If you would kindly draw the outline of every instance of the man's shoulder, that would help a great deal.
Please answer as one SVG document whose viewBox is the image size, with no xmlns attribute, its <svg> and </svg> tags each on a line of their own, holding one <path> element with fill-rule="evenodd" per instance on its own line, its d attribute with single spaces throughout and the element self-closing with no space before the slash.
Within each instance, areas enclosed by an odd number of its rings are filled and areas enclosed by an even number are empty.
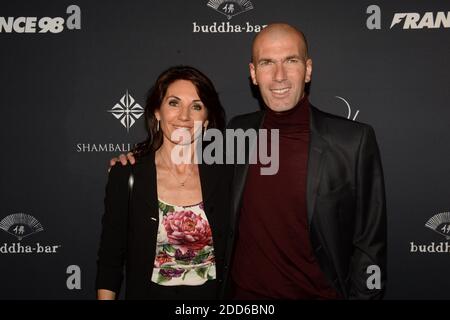
<svg viewBox="0 0 450 320">
<path fill-rule="evenodd" d="M 368 130 L 373 130 L 369 124 L 350 119 L 323 111 L 313 105 L 312 107 L 316 116 L 314 120 L 322 124 L 326 124 L 327 129 L 337 133 L 341 132 L 351 134 L 360 134 Z"/>
<path fill-rule="evenodd" d="M 234 116 L 229 122 L 227 126 L 227 128 L 233 129 L 250 127 L 254 125 L 259 123 L 264 115 L 264 111 L 256 111 L 250 113 Z"/>
<path fill-rule="evenodd" d="M 350 146 L 353 148 L 357 148 L 361 143 L 361 141 L 369 139 L 376 141 L 376 138 L 374 130 L 372 126 L 366 123 L 348 119 L 344 117 L 325 112 L 313 107 L 314 108 L 313 112 L 315 132 L 321 135 L 331 145 Z"/>
</svg>

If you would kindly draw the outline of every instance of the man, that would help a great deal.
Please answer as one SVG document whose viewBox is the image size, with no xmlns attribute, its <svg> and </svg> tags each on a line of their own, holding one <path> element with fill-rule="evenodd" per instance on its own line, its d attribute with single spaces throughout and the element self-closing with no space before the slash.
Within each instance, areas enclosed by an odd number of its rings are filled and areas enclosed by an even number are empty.
<svg viewBox="0 0 450 320">
<path fill-rule="evenodd" d="M 260 175 L 261 164 L 235 164 L 233 168 L 231 224 L 225 261 L 224 294 L 235 299 L 380 299 L 384 293 L 386 276 L 386 209 L 383 172 L 378 148 L 373 129 L 369 126 L 323 112 L 311 105 L 305 93 L 305 84 L 311 81 L 312 61 L 309 57 L 305 38 L 302 33 L 290 25 L 278 23 L 269 25 L 255 37 L 252 47 L 252 61 L 249 66 L 252 82 L 258 87 L 265 106 L 265 110 L 235 117 L 230 122 L 228 127 L 232 129 L 279 129 L 279 141 L 270 141 L 279 144 L 279 169 L 276 175 Z M 127 162 L 123 155 L 120 161 Z"/>
<path fill-rule="evenodd" d="M 312 61 L 308 56 L 307 44 L 301 32 L 286 24 L 271 24 L 258 34 L 253 41 L 250 72 L 253 85 L 258 85 L 266 110 L 236 117 L 230 121 L 229 128 L 253 129 L 279 129 L 279 170 L 276 175 L 266 176 L 259 174 L 260 164 L 235 166 L 232 189 L 232 209 L 228 256 L 228 287 L 234 287 L 234 299 L 261 299 L 268 298 L 293 299 L 380 298 L 384 291 L 386 275 L 386 215 L 383 173 L 378 149 L 373 129 L 369 126 L 319 111 L 309 103 L 305 93 L 305 84 L 311 80 Z M 379 282 L 375 286 L 369 282 L 373 270 L 380 271 Z"/>
</svg>

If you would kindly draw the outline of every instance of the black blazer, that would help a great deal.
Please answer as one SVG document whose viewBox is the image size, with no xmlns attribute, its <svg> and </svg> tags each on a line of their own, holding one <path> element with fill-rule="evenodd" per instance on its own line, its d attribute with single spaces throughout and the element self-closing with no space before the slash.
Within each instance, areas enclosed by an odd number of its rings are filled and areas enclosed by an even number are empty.
<svg viewBox="0 0 450 320">
<path fill-rule="evenodd" d="M 123 278 L 123 269 L 126 274 L 126 299 L 152 299 L 156 298 L 155 286 L 150 284 L 155 255 L 159 217 L 156 182 L 156 169 L 154 161 L 154 152 L 137 160 L 136 164 L 132 166 L 115 165 L 111 170 L 106 188 L 105 205 L 105 210 L 102 220 L 102 231 L 98 255 L 96 289 L 107 289 L 119 293 Z M 223 238 L 229 221 L 229 182 L 226 182 L 224 170 L 220 165 L 213 165 L 199 164 L 199 170 L 204 207 L 212 232 L 216 260 L 217 282 L 222 283 L 223 268 L 224 244 Z M 133 174 L 134 182 L 130 202 L 128 183 L 131 171 Z"/>
<path fill-rule="evenodd" d="M 356 122 L 321 111 L 311 105 L 310 120 L 310 139 L 307 181 L 307 210 L 311 244 L 319 264 L 330 283 L 343 297 L 360 299 L 381 298 L 385 288 L 386 272 L 386 210 L 384 180 L 379 151 L 373 129 L 368 125 Z M 232 202 L 229 237 L 225 266 L 225 287 L 229 288 L 229 269 L 238 226 L 241 201 L 249 164 L 234 165 L 232 189 Z M 232 118 L 228 127 L 234 129 L 259 129 L 263 122 L 265 111 L 260 111 Z M 381 271 L 381 289 L 369 289 L 366 284 L 368 277 L 373 273 L 366 270 L 371 265 L 377 265 Z"/>
</svg>

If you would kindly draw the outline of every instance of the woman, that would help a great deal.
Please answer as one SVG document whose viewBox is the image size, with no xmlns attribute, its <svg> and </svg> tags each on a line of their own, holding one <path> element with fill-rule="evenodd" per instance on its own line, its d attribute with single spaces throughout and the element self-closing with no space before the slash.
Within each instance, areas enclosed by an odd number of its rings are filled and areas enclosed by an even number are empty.
<svg viewBox="0 0 450 320">
<path fill-rule="evenodd" d="M 148 139 L 135 150 L 136 165 L 115 166 L 110 170 L 105 199 L 105 211 L 102 221 L 103 226 L 98 257 L 98 267 L 96 284 L 98 299 L 115 299 L 119 293 L 125 266 L 126 299 L 216 299 L 221 280 L 224 246 L 222 242 L 227 224 L 229 184 L 225 182 L 226 174 L 221 166 L 190 163 L 176 164 L 172 156 L 174 148 L 192 146 L 201 135 L 208 128 L 224 129 L 225 115 L 212 82 L 197 69 L 186 66 L 177 66 L 164 71 L 158 78 L 148 97 L 145 108 L 148 133 Z M 193 160 L 195 148 L 189 148 L 188 159 Z M 199 129 L 194 126 L 194 122 L 201 125 Z M 186 137 L 182 142 L 177 135 Z"/>
</svg>

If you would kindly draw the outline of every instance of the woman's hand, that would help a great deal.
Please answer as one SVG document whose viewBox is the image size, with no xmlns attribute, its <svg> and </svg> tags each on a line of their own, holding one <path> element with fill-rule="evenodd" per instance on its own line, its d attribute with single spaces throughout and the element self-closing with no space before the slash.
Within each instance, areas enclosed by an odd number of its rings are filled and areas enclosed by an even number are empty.
<svg viewBox="0 0 450 320">
<path fill-rule="evenodd" d="M 98 290 L 97 291 L 97 300 L 115 300 L 116 294 L 115 292 L 105 289 L 100 289 Z"/>
</svg>

